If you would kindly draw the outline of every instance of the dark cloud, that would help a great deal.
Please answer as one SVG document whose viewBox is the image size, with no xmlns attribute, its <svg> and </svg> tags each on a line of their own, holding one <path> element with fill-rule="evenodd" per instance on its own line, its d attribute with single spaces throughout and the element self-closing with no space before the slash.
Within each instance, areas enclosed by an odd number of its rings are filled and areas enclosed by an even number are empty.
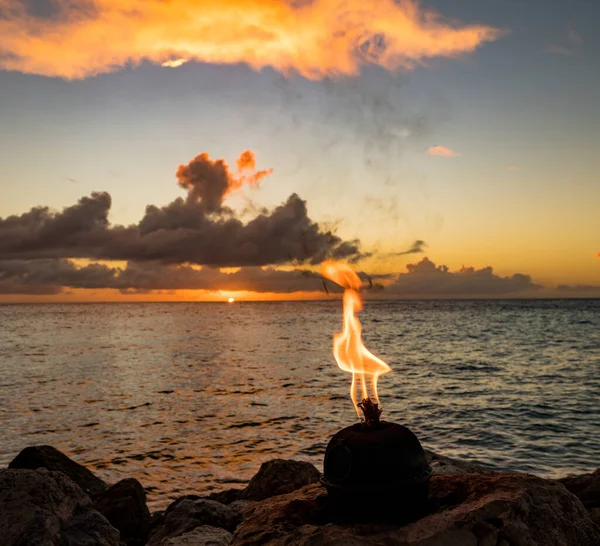
<svg viewBox="0 0 600 546">
<path fill-rule="evenodd" d="M 425 256 L 419 263 L 407 265 L 407 273 L 399 274 L 394 283 L 385 288 L 386 292 L 399 296 L 414 297 L 493 297 L 534 292 L 542 287 L 534 283 L 529 275 L 515 274 L 509 277 L 501 277 L 495 274 L 491 267 L 477 269 L 464 267 L 458 271 L 452 272 L 445 265 L 437 266 Z"/>
<path fill-rule="evenodd" d="M 407 250 L 396 252 L 391 253 L 387 253 L 386 256 L 399 256 L 411 254 L 421 253 L 425 252 L 425 248 L 427 245 L 425 241 L 421 240 L 415 240 Z"/>
<path fill-rule="evenodd" d="M 74 288 L 100 288 L 111 287 L 119 270 L 100 264 L 91 264 L 78 269 L 72 261 L 61 259 L 41 259 L 37 260 L 6 260 L 0 261 L 0 294 L 56 294 L 63 291 L 63 287 Z"/>
<path fill-rule="evenodd" d="M 156 262 L 130 262 L 124 269 L 112 268 L 102 264 L 91 264 L 84 267 L 77 267 L 71 260 L 55 259 L 41 259 L 37 260 L 12 260 L 0 261 L 0 294 L 58 294 L 66 288 L 101 289 L 117 289 L 125 294 L 192 289 L 199 290 L 215 290 L 290 293 L 301 291 L 315 291 L 322 290 L 320 280 L 306 277 L 301 270 L 284 271 L 271 268 L 249 267 L 243 268 L 233 273 L 224 273 L 215 268 L 204 267 L 200 269 L 186 265 L 167 265 Z"/>
<path fill-rule="evenodd" d="M 180 166 L 177 175 L 180 186 L 188 190 L 187 199 L 179 198 L 165 206 L 148 205 L 144 216 L 138 224 L 128 226 L 110 225 L 108 218 L 112 200 L 108 193 L 93 193 L 59 212 L 53 212 L 47 207 L 37 207 L 24 214 L 0 219 L 0 259 L 85 258 L 98 260 L 159 261 L 165 263 L 189 263 L 222 267 L 255 266 L 289 263 L 319 263 L 327 258 L 355 261 L 362 256 L 357 241 L 345 241 L 309 218 L 306 203 L 294 193 L 282 204 L 270 211 L 259 211 L 255 217 L 245 223 L 222 203 L 226 195 L 243 184 L 255 185 L 271 171 L 256 171 L 254 155 L 248 151 L 238 158 L 237 173 L 232 174 L 223 160 L 212 161 L 206 154 L 199 155 L 186 166 Z"/>
<path fill-rule="evenodd" d="M 237 173 L 232 173 L 224 160 L 211 160 L 207 153 L 200 154 L 186 165 L 180 165 L 176 175 L 180 186 L 188 191 L 188 201 L 199 203 L 206 212 L 219 212 L 223 210 L 223 202 L 228 193 L 245 185 L 257 186 L 262 179 L 271 174 L 272 170 L 256 171 L 255 154 L 251 151 L 246 149 L 236 161 Z"/>
<path fill-rule="evenodd" d="M 578 294 L 583 295 L 596 294 L 600 294 L 600 285 L 564 285 L 562 284 L 557 286 L 557 291 L 568 295 L 573 295 Z"/>
</svg>

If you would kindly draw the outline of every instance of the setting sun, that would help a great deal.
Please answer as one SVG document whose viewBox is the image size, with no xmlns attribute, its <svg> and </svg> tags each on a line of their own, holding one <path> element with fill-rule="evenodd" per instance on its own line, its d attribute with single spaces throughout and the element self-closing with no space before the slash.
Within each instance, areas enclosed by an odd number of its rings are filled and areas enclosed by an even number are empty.
<svg viewBox="0 0 600 546">
<path fill-rule="evenodd" d="M 230 304 L 235 302 L 235 298 L 231 297 L 227 300 L 229 304 L 230 302 Z"/>
</svg>

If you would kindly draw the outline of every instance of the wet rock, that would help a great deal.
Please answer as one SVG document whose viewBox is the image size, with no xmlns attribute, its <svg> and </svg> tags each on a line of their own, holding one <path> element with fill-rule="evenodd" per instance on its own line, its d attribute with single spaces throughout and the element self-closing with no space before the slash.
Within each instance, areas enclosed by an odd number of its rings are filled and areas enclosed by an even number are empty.
<svg viewBox="0 0 600 546">
<path fill-rule="evenodd" d="M 247 500 L 260 501 L 278 495 L 286 494 L 301 488 L 301 487 L 318 482 L 320 478 L 320 473 L 313 465 L 307 462 L 291 460 L 275 459 L 262 464 L 258 472 L 239 496 L 239 500 Z"/>
<path fill-rule="evenodd" d="M 174 538 L 166 539 L 157 546 L 227 546 L 231 543 L 233 536 L 231 533 L 223 529 L 204 525 L 196 528 L 192 531 Z"/>
<path fill-rule="evenodd" d="M 447 475 L 433 474 L 430 486 L 430 507 L 427 515 L 415 522 L 403 525 L 388 523 L 340 523 L 342 517 L 328 501 L 326 490 L 320 485 L 311 485 L 287 495 L 270 498 L 249 508 L 243 521 L 234 534 L 232 546 L 283 545 L 313 545 L 380 546 L 393 544 L 403 546 L 597 546 L 600 542 L 600 529 L 591 520 L 581 502 L 558 483 L 523 474 L 497 474 L 477 474 Z M 377 502 L 371 498 L 365 502 Z"/>
<path fill-rule="evenodd" d="M 45 445 L 41 446 L 32 446 L 24 449 L 9 463 L 8 468 L 13 469 L 29 469 L 34 470 L 38 468 L 45 468 L 51 471 L 59 471 L 64 473 L 84 491 L 89 497 L 94 498 L 104 491 L 107 487 L 106 483 L 95 475 L 88 469 L 72 460 L 64 454 L 52 446 Z"/>
<path fill-rule="evenodd" d="M 592 473 L 574 476 L 570 476 L 557 480 L 561 483 L 572 493 L 578 497 L 589 512 L 592 519 L 600 526 L 600 469 L 598 469 Z"/>
<path fill-rule="evenodd" d="M 0 470 L 0 544 L 18 546 L 120 546 L 119 534 L 100 513 L 93 509 L 91 500 L 78 486 L 63 473 L 40 468 L 36 470 L 22 469 L 8 469 Z"/>
<path fill-rule="evenodd" d="M 428 461 L 436 474 L 472 474 L 476 473 L 483 474 L 489 474 L 494 473 L 494 471 L 479 464 L 467 462 L 440 455 L 429 450 L 424 449 Z"/>
<path fill-rule="evenodd" d="M 152 533 L 148 542 L 148 546 L 159 546 L 165 539 L 180 536 L 204 525 L 225 529 L 232 532 L 242 520 L 241 510 L 235 507 L 231 507 L 208 499 L 195 499 L 186 498 L 178 500 L 168 507 L 164 517 L 164 522 Z"/>
<path fill-rule="evenodd" d="M 135 479 L 129 478 L 120 481 L 107 489 L 95 501 L 94 508 L 108 519 L 111 525 L 120 531 L 121 539 L 127 546 L 142 546 L 146 543 L 150 527 L 150 513 L 146 504 L 146 496 L 142 485 Z"/>
</svg>

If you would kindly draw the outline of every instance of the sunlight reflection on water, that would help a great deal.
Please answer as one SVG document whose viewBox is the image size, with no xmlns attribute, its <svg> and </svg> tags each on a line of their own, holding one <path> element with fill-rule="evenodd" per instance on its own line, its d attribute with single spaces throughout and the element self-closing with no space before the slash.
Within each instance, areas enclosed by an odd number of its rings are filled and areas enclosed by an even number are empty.
<svg viewBox="0 0 600 546">
<path fill-rule="evenodd" d="M 0 463 L 6 465 L 25 445 L 52 444 L 98 472 L 108 482 L 133 475 L 148 488 L 151 507 L 164 506 L 170 497 L 228 488 L 247 481 L 264 461 L 277 456 L 306 459 L 320 466 L 326 442 L 336 430 L 356 420 L 349 394 L 350 376 L 337 368 L 331 352 L 332 334 L 341 328 L 341 305 L 337 302 L 204 304 L 0 305 L 0 414 L 2 433 Z M 379 391 L 387 419 L 406 424 L 416 432 L 424 445 L 444 454 L 481 462 L 490 466 L 554 476 L 597 468 L 600 449 L 600 422 L 596 416 L 600 394 L 600 301 L 414 302 L 367 302 L 361 316 L 366 346 L 392 366 L 393 372 L 381 378 Z"/>
</svg>

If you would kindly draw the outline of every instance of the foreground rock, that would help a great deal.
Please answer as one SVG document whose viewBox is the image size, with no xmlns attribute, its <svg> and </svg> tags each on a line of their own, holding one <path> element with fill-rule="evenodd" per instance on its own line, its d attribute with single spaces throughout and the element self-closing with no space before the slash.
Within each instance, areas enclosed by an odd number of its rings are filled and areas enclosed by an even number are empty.
<svg viewBox="0 0 600 546">
<path fill-rule="evenodd" d="M 232 533 L 242 520 L 242 509 L 234 504 L 227 506 L 213 500 L 184 498 L 176 501 L 165 511 L 163 522 L 152 534 L 148 542 L 148 546 L 161 546 L 167 539 L 177 537 L 188 533 L 201 526 L 209 526 L 224 529 Z"/>
<path fill-rule="evenodd" d="M 201 526 L 196 528 L 192 531 L 183 535 L 173 538 L 167 539 L 159 544 L 159 546 L 227 546 L 231 543 L 233 536 L 231 533 L 223 529 L 209 526 Z"/>
<path fill-rule="evenodd" d="M 61 472 L 47 470 L 41 467 L 37 470 L 17 469 L 0 470 L 0 545 L 23 546 L 120 546 L 119 534 L 100 513 L 93 509 L 91 500 L 77 485 Z"/>
<path fill-rule="evenodd" d="M 320 474 L 314 465 L 307 462 L 291 460 L 275 459 L 262 464 L 259 470 L 239 496 L 239 500 L 245 500 L 260 501 L 275 496 L 289 493 L 307 485 L 319 482 Z"/>
<path fill-rule="evenodd" d="M 597 469 L 595 472 L 576 476 L 569 476 L 559 480 L 569 491 L 578 497 L 589 512 L 592 519 L 600 526 L 600 469 Z"/>
<path fill-rule="evenodd" d="M 128 546 L 142 546 L 146 544 L 150 527 L 151 516 L 146 503 L 146 496 L 143 487 L 137 480 L 130 478 L 120 481 L 103 492 L 95 501 L 94 508 L 107 518 L 111 525 L 120 531 L 121 540 Z"/>
<path fill-rule="evenodd" d="M 25 448 L 9 463 L 8 468 L 13 469 L 29 469 L 34 470 L 40 468 L 44 468 L 51 471 L 59 471 L 65 474 L 83 490 L 89 497 L 94 498 L 104 491 L 107 487 L 106 483 L 96 476 L 88 469 L 72 460 L 54 447 L 45 445 L 43 446 L 34 446 Z"/>
<path fill-rule="evenodd" d="M 434 473 L 447 475 L 452 474 L 489 474 L 494 473 L 494 471 L 481 465 L 463 461 L 440 455 L 426 449 L 424 450 L 428 461 L 432 468 Z"/>
<path fill-rule="evenodd" d="M 276 545 L 331 545 L 470 546 L 597 546 L 600 542 L 600 530 L 591 520 L 581 502 L 558 483 L 528 475 L 526 474 L 490 474 L 434 475 L 431 481 L 429 514 L 416 522 L 403 526 L 388 524 L 340 524 L 338 516 L 328 502 L 325 489 L 318 485 L 310 485 L 290 494 L 269 499 L 251 507 L 234 535 L 233 546 Z"/>
</svg>

